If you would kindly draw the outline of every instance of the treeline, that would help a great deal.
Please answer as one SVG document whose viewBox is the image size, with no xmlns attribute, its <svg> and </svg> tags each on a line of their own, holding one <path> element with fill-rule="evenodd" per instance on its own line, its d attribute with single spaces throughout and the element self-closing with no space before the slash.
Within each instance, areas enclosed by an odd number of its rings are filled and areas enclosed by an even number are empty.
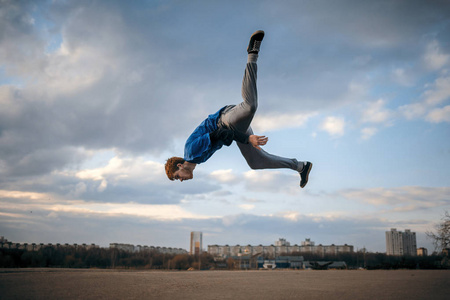
<svg viewBox="0 0 450 300">
<path fill-rule="evenodd" d="M 213 257 L 207 253 L 197 256 L 186 254 L 163 254 L 155 251 L 131 253 L 116 249 L 98 248 L 52 247 L 48 246 L 35 251 L 30 251 L 19 249 L 0 249 L 0 268 L 52 267 L 59 268 L 125 268 L 171 270 L 186 270 L 190 268 L 203 270 L 216 269 L 237 269 L 242 268 L 241 263 L 245 263 L 245 258 L 237 260 L 230 259 L 222 261 L 214 261 Z M 335 255 L 316 255 L 309 253 L 291 253 L 292 256 L 303 256 L 305 261 L 344 261 L 350 269 L 364 268 L 371 269 L 450 269 L 450 261 L 447 255 L 415 256 L 389 256 L 383 253 L 368 253 L 357 252 Z M 248 264 L 256 267 L 256 257 Z"/>
<path fill-rule="evenodd" d="M 199 257 L 186 254 L 164 254 L 154 251 L 132 253 L 116 249 L 100 248 L 92 248 L 88 249 L 71 247 L 44 247 L 36 251 L 30 251 L 19 249 L 0 249 L 0 268 L 7 268 L 47 267 L 64 268 L 123 268 L 162 269 L 172 269 L 185 270 L 190 268 L 199 269 L 209 269 L 214 267 L 214 261 L 211 255 L 205 253 Z"/>
<path fill-rule="evenodd" d="M 379 269 L 450 269 L 450 260 L 446 255 L 442 254 L 439 255 L 435 254 L 428 256 L 396 256 L 386 255 L 385 253 L 359 252 L 354 252 L 352 253 L 344 253 L 336 255 L 318 255 L 310 253 L 294 253 L 290 255 L 298 255 L 303 256 L 305 261 L 343 261 L 347 264 L 348 268 L 365 268 L 370 270 Z"/>
</svg>

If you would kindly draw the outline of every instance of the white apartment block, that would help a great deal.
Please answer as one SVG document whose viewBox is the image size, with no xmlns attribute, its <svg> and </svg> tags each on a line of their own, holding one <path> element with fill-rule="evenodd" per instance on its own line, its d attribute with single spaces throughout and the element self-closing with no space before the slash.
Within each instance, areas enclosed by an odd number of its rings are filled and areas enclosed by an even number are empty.
<svg viewBox="0 0 450 300">
<path fill-rule="evenodd" d="M 50 247 L 51 248 L 65 248 L 72 247 L 76 249 L 84 249 L 88 250 L 94 248 L 99 248 L 99 246 L 94 244 L 67 244 L 69 243 L 64 244 L 56 243 L 58 244 L 47 243 L 49 244 L 39 243 L 18 243 L 8 242 L 7 240 L 1 241 L 0 239 L 0 248 L 7 249 L 14 249 L 32 251 L 37 251 L 41 249 Z"/>
<path fill-rule="evenodd" d="M 77 249 L 83 249 L 87 250 L 95 248 L 100 248 L 100 246 L 95 244 L 85 244 L 87 243 L 79 244 L 67 244 L 69 243 L 61 244 L 60 243 L 54 244 L 50 243 L 46 244 L 42 243 L 17 243 L 11 242 L 6 239 L 2 236 L 0 236 L 0 248 L 7 249 L 17 249 L 31 251 L 37 251 L 41 249 L 50 247 L 58 249 L 59 248 L 67 248 L 71 247 Z M 187 254 L 188 252 L 184 249 L 180 248 L 145 246 L 119 243 L 110 243 L 110 249 L 117 249 L 119 250 L 133 253 L 134 252 L 143 252 L 154 251 L 159 253 L 168 254 Z"/>
<path fill-rule="evenodd" d="M 405 229 L 405 232 L 397 231 L 396 228 L 391 228 L 391 230 L 385 232 L 386 240 L 386 255 L 392 255 L 397 256 L 408 255 L 415 256 L 417 253 L 416 237 L 416 233 L 412 232 L 408 229 Z"/>
<path fill-rule="evenodd" d="M 273 245 L 266 246 L 260 245 L 255 246 L 249 245 L 244 246 L 238 245 L 233 246 L 225 245 L 208 245 L 208 253 L 213 256 L 225 258 L 231 256 L 266 255 L 270 257 L 276 257 L 281 255 L 301 252 L 302 253 L 312 253 L 324 256 L 325 255 L 334 255 L 342 253 L 353 253 L 354 249 L 353 245 L 320 245 L 322 244 L 316 246 L 310 239 L 306 239 L 301 245 L 292 245 L 284 239 L 280 239 Z"/>
</svg>

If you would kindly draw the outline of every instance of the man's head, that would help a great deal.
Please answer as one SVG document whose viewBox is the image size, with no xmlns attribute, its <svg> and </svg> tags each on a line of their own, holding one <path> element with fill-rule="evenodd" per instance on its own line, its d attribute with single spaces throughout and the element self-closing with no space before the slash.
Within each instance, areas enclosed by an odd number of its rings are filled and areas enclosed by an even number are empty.
<svg viewBox="0 0 450 300">
<path fill-rule="evenodd" d="M 165 165 L 166 174 L 169 179 L 173 181 L 174 180 L 180 180 L 181 182 L 185 180 L 188 180 L 193 178 L 193 173 L 191 169 L 186 166 L 187 162 L 182 158 L 178 157 L 172 157 L 167 160 L 167 161 Z"/>
</svg>

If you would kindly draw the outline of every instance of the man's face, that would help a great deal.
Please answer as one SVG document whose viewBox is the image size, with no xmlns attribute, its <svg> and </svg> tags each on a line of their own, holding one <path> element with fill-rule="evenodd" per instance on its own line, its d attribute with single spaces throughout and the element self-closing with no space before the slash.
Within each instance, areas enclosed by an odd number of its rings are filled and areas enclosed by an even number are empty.
<svg viewBox="0 0 450 300">
<path fill-rule="evenodd" d="M 179 169 L 176 172 L 172 173 L 174 174 L 173 178 L 174 180 L 178 180 L 181 182 L 185 180 L 189 180 L 193 178 L 193 172 L 184 168 L 182 164 L 178 164 Z"/>
</svg>

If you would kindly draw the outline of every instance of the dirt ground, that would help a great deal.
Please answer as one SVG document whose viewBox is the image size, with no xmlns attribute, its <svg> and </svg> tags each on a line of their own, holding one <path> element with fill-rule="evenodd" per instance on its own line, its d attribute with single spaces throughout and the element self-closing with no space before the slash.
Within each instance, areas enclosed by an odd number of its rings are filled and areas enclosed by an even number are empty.
<svg viewBox="0 0 450 300">
<path fill-rule="evenodd" d="M 446 299 L 450 299 L 450 270 L 410 270 L 388 271 L 302 271 L 285 270 L 237 271 L 128 271 L 88 269 L 0 269 L 0 299 L 198 299 Z"/>
</svg>

